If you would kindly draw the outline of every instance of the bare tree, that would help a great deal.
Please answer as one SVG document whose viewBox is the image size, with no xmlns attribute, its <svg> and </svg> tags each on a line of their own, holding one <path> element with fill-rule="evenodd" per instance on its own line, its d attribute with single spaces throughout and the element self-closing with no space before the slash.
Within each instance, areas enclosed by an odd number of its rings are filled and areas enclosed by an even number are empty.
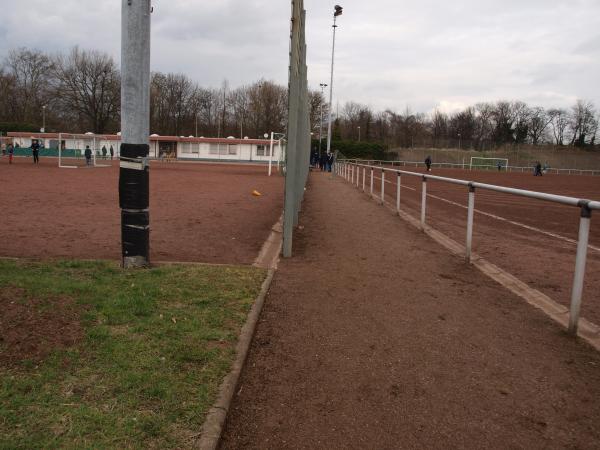
<svg viewBox="0 0 600 450">
<path fill-rule="evenodd" d="M 49 57 L 40 51 L 21 48 L 10 52 L 5 62 L 7 73 L 12 82 L 13 96 L 11 108 L 14 120 L 27 123 L 41 122 L 42 106 L 48 104 L 50 97 L 49 87 L 52 74 L 53 63 Z"/>
<path fill-rule="evenodd" d="M 531 142 L 535 145 L 538 145 L 543 139 L 545 132 L 552 120 L 552 116 L 545 111 L 543 107 L 535 107 L 530 110 L 529 123 L 528 128 L 529 137 L 531 138 Z"/>
<path fill-rule="evenodd" d="M 596 111 L 595 110 L 592 101 L 577 100 L 576 104 L 572 108 L 571 121 L 570 119 L 569 126 L 572 134 L 571 145 L 582 147 L 590 143 L 592 139 L 595 139 L 595 133 L 597 129 Z"/>
<path fill-rule="evenodd" d="M 59 55 L 54 59 L 54 93 L 56 100 L 64 114 L 68 115 L 72 114 L 77 117 L 79 126 L 97 133 L 104 133 L 108 131 L 114 131 L 118 127 L 120 107 L 120 76 L 115 63 L 110 55 L 97 51 L 84 51 L 75 46 L 67 56 Z"/>
<path fill-rule="evenodd" d="M 552 128 L 554 140 L 555 144 L 560 146 L 564 145 L 565 133 L 567 129 L 569 123 L 569 119 L 568 112 L 563 109 L 551 109 L 547 112 L 550 119 L 550 124 Z"/>
<path fill-rule="evenodd" d="M 433 140 L 433 147 L 437 147 L 442 139 L 447 136 L 448 126 L 448 115 L 436 109 L 432 115 L 431 119 L 431 123 L 430 127 Z"/>
</svg>

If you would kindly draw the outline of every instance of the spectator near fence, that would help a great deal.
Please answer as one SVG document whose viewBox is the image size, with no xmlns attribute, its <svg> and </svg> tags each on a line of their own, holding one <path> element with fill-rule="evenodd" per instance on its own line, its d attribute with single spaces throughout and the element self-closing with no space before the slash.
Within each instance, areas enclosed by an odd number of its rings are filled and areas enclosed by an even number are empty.
<svg viewBox="0 0 600 450">
<path fill-rule="evenodd" d="M 13 160 L 14 152 L 14 148 L 12 144 L 8 144 L 7 149 L 9 160 L 9 164 L 12 164 Z"/>
<path fill-rule="evenodd" d="M 112 145 L 111 145 L 109 150 L 110 154 L 110 159 L 112 160 L 114 156 L 114 150 Z"/>
<path fill-rule="evenodd" d="M 425 160 L 425 164 L 428 172 L 432 171 L 431 170 L 432 161 L 431 156 L 427 156 Z"/>
<path fill-rule="evenodd" d="M 105 145 L 103 145 L 101 152 L 102 150 L 102 159 L 104 159 L 105 161 L 107 154 L 107 150 Z"/>
<path fill-rule="evenodd" d="M 334 153 L 332 152 L 327 155 L 327 171 L 331 173 L 332 169 L 334 162 Z"/>
<path fill-rule="evenodd" d="M 326 170 L 328 155 L 324 152 L 323 152 L 320 159 L 319 164 L 321 171 L 325 171 Z"/>
</svg>

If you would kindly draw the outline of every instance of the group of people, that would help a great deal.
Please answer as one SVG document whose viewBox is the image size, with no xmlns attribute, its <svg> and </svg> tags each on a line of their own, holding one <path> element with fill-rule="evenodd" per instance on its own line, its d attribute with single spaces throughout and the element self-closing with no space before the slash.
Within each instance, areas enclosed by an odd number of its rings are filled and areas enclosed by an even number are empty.
<svg viewBox="0 0 600 450">
<path fill-rule="evenodd" d="M 110 160 L 112 160 L 114 156 L 114 150 L 112 144 L 110 147 L 108 151 L 107 150 L 105 145 L 104 144 L 101 150 L 102 154 L 102 159 L 107 159 L 107 152 L 109 152 L 110 156 Z"/>
<path fill-rule="evenodd" d="M 322 171 L 331 172 L 333 167 L 334 159 L 334 153 L 326 153 L 324 152 L 319 155 L 319 152 L 315 150 L 311 156 L 311 160 L 310 164 L 314 167 L 318 167 Z"/>
<path fill-rule="evenodd" d="M 92 158 L 93 154 L 91 149 L 89 145 L 86 145 L 85 152 L 84 150 L 84 154 L 86 161 L 86 165 L 91 167 L 92 163 Z M 107 146 L 103 146 L 101 150 L 102 154 L 102 159 L 107 159 L 107 155 L 109 152 L 110 156 L 110 160 L 112 160 L 114 156 L 114 150 L 112 144 L 109 149 L 108 151 L 106 147 Z"/>
<path fill-rule="evenodd" d="M 41 146 L 38 140 L 33 139 L 31 144 L 31 148 L 33 159 L 33 164 L 39 164 L 39 155 Z M 9 164 L 13 163 L 15 147 L 12 143 L 7 144 L 5 151 L 3 148 L 2 155 L 6 154 L 9 160 Z M 110 154 L 110 160 L 112 160 L 114 156 L 114 149 L 112 144 L 108 150 L 104 145 L 101 150 L 102 154 L 102 159 L 107 159 L 107 155 Z M 92 166 L 92 157 L 93 155 L 89 145 L 87 145 L 85 151 L 84 149 L 84 154 L 87 166 Z"/>
</svg>

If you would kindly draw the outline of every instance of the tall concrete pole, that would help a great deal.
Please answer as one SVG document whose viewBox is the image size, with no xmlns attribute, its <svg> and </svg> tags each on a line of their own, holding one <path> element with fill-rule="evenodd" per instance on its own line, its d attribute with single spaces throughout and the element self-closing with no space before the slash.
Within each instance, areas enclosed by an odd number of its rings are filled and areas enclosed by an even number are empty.
<svg viewBox="0 0 600 450">
<path fill-rule="evenodd" d="M 121 211 L 122 235 L 122 260 L 124 268 L 142 267 L 149 265 L 149 174 L 148 155 L 149 151 L 150 71 L 150 41 L 151 7 L 150 0 L 122 0 L 122 38 L 121 69 L 122 73 L 121 92 L 121 134 L 119 196 Z"/>
</svg>

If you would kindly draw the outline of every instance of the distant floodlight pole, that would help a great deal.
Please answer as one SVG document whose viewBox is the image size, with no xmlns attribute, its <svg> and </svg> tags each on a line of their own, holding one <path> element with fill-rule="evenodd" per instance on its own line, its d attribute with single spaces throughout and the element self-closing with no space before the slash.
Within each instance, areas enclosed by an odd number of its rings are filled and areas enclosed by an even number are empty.
<svg viewBox="0 0 600 450">
<path fill-rule="evenodd" d="M 342 15 L 343 9 L 341 6 L 337 5 L 334 8 L 334 14 L 333 33 L 332 56 L 331 69 L 329 102 L 328 121 L 327 151 L 328 155 L 331 151 L 331 141 L 332 125 L 331 118 L 332 106 L 333 84 L 334 63 L 335 47 L 335 43 L 336 29 L 337 27 L 336 22 L 337 16 Z"/>
<path fill-rule="evenodd" d="M 119 200 L 121 211 L 122 263 L 124 268 L 146 267 L 149 263 L 149 166 L 148 162 L 149 146 L 150 90 L 150 29 L 152 8 L 149 0 L 122 0 L 121 67 L 122 74 L 121 91 L 121 136 L 119 188 Z"/>
<path fill-rule="evenodd" d="M 41 131 L 43 133 L 45 133 L 46 111 L 46 106 L 48 105 L 44 105 L 42 106 L 43 114 L 43 123 Z"/>
<path fill-rule="evenodd" d="M 323 114 L 323 92 L 325 87 L 328 85 L 324 83 L 320 83 L 321 90 L 320 109 L 320 117 L 319 138 L 319 150 L 318 152 L 319 156 L 319 160 L 320 159 L 322 150 L 322 136 Z"/>
<path fill-rule="evenodd" d="M 361 140 L 361 128 L 360 126 L 356 127 L 358 128 L 358 142 L 362 141 Z"/>
</svg>

